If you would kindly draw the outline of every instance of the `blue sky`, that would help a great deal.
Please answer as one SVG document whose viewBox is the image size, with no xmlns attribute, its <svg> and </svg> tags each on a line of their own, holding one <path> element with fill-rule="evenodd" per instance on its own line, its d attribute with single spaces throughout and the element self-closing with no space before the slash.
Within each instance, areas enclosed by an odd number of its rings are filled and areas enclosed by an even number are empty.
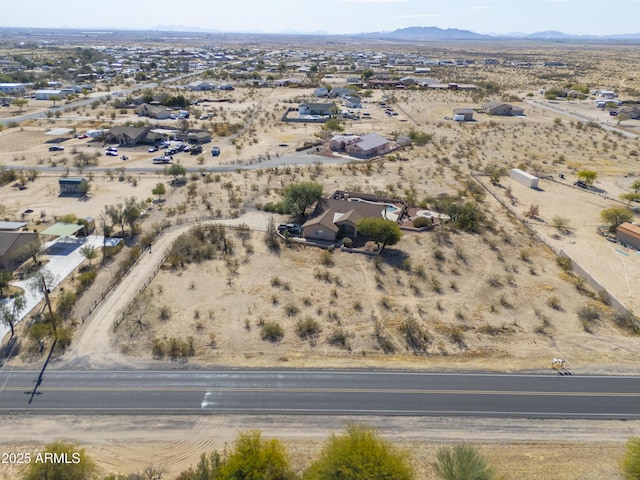
<svg viewBox="0 0 640 480">
<path fill-rule="evenodd" d="M 556 30 L 572 34 L 593 34 L 640 33 L 640 0 L 354 0 L 112 0 L 98 3 L 63 0 L 44 2 L 40 0 L 24 0 L 3 5 L 1 27 L 40 27 L 119 28 L 147 29 L 162 25 L 175 25 L 238 32 L 303 32 L 350 33 L 388 31 L 411 26 L 431 26 L 466 29 L 479 33 L 535 32 L 549 30 Z"/>
</svg>

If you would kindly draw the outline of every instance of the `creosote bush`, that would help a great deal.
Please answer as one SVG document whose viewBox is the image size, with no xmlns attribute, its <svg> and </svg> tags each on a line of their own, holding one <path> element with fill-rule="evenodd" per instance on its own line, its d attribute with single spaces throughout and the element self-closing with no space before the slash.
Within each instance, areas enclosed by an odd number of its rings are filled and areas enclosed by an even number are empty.
<svg viewBox="0 0 640 480">
<path fill-rule="evenodd" d="M 266 322 L 261 328 L 261 336 L 262 340 L 269 341 L 275 343 L 280 341 L 284 336 L 284 330 L 282 326 L 277 322 Z"/>
</svg>

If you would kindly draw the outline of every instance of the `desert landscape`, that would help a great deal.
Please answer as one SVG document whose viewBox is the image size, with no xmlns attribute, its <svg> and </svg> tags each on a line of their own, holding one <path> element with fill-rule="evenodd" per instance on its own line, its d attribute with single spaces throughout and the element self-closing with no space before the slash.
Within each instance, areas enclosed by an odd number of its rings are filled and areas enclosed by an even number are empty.
<svg viewBox="0 0 640 480">
<path fill-rule="evenodd" d="M 417 88 L 364 90 L 359 118 L 341 118 L 339 131 L 332 132 L 318 123 L 287 123 L 280 120 L 287 108 L 313 101 L 316 86 L 347 87 L 347 76 L 334 73 L 313 86 L 263 87 L 237 85 L 233 91 L 191 92 L 178 88 L 186 80 L 164 83 L 157 91 L 183 94 L 193 103 L 189 127 L 214 132 L 202 155 L 177 154 L 172 162 L 185 168 L 178 174 L 152 163 L 148 145 L 119 147 L 119 156 L 104 155 L 105 142 L 67 135 L 58 143 L 47 132 L 64 127 L 78 135 L 96 129 L 150 122 L 111 100 L 101 101 L 105 91 L 127 92 L 136 82 L 111 83 L 89 95 L 101 100 L 15 124 L 9 123 L 0 132 L 0 165 L 19 174 L 2 188 L 2 219 L 27 222 L 29 230 L 40 232 L 66 216 L 102 218 L 96 233 L 103 234 L 108 208 L 134 198 L 140 205 L 140 219 L 126 231 L 119 251 L 97 256 L 95 281 L 78 295 L 72 308 L 61 320 L 73 337 L 65 351 L 57 351 L 51 368 L 203 368 L 213 366 L 250 368 L 415 369 L 423 371 L 553 372 L 552 359 L 561 357 L 573 375 L 636 375 L 639 369 L 636 282 L 640 275 L 640 254 L 631 248 L 610 242 L 602 234 L 602 210 L 627 205 L 621 198 L 638 180 L 640 120 L 614 118 L 587 96 L 584 100 L 548 99 L 539 90 L 568 85 L 615 89 L 623 100 L 637 100 L 637 50 L 617 45 L 597 50 L 572 44 L 569 52 L 540 46 L 439 46 L 429 55 L 478 60 L 470 67 L 434 67 L 428 75 L 450 82 L 478 84 L 472 91 Z M 255 428 L 283 440 L 301 472 L 327 436 L 344 428 L 349 419 L 282 419 L 282 426 L 264 418 L 42 418 L 9 416 L 0 444 L 32 450 L 61 437 L 84 446 L 104 473 L 134 473 L 143 463 L 161 465 L 170 479 L 196 462 L 200 454 L 225 447 L 243 429 Z M 411 452 L 418 479 L 437 478 L 431 468 L 438 446 L 463 439 L 479 446 L 504 478 L 623 478 L 618 468 L 627 438 L 640 434 L 637 420 L 618 425 L 602 421 L 508 421 L 496 428 L 490 420 L 400 419 L 362 419 Z M 364 242 L 359 252 L 312 246 L 299 239 L 278 238 L 278 248 L 269 243 L 269 226 L 306 220 L 267 210 L 282 199 L 288 185 L 310 181 L 321 185 L 324 197 L 338 191 L 372 194 L 434 211 L 448 198 L 479 212 L 477 228 L 465 229 L 452 221 L 423 231 L 403 230 L 401 240 L 376 256 L 376 241 Z M 390 139 L 415 138 L 411 145 L 366 161 L 330 151 L 327 140 L 335 133 L 367 134 L 373 132 Z M 34 311 L 15 326 L 21 350 L 2 360 L 4 368 L 38 368 L 44 362 L 53 337 L 36 337 L 28 332 L 41 321 Z M 527 68 L 479 63 L 483 57 L 564 62 L 562 66 Z M 60 305 L 68 292 L 77 290 L 89 260 L 51 292 L 52 305 Z M 58 180 L 65 176 L 87 178 L 90 188 L 85 196 L 59 196 Z M 489 115 L 480 107 L 490 100 L 501 100 L 523 107 L 523 117 Z M 185 254 L 198 238 L 216 234 L 225 244 L 212 243 L 207 258 Z M 3 108 L 0 119 L 51 110 L 49 103 L 31 99 L 19 112 Z M 536 190 L 509 178 L 510 168 L 519 168 L 541 178 Z M 451 119 L 456 108 L 475 108 L 473 121 L 458 122 Z M 598 173 L 590 189 L 573 185 L 585 170 Z M 389 50 L 421 52 L 418 45 L 389 46 Z M 16 470 L 0 470 L 0 479 L 15 478 Z M 208 153 L 212 145 L 221 147 L 219 157 Z M 169 118 L 156 124 L 181 127 Z M 48 151 L 52 144 L 65 146 L 63 151 Z M 111 225 L 110 234 L 120 234 L 120 225 Z"/>
</svg>

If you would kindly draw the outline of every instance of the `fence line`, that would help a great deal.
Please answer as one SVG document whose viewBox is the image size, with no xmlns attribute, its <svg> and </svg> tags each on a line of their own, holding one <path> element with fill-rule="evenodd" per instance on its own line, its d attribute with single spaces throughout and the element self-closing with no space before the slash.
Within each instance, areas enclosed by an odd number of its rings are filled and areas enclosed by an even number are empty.
<svg viewBox="0 0 640 480">
<path fill-rule="evenodd" d="M 598 281 L 575 261 L 570 255 L 566 254 L 563 250 L 559 250 L 555 247 L 546 241 L 546 239 L 536 231 L 525 221 L 512 210 L 503 199 L 499 197 L 486 186 L 475 172 L 471 172 L 471 176 L 496 200 L 510 212 L 514 214 L 515 218 L 519 221 L 541 242 L 549 248 L 558 256 L 568 257 L 571 263 L 572 270 L 592 288 L 598 292 L 603 290 L 609 298 L 611 307 L 621 314 L 628 315 L 634 314 L 620 301 L 614 296 Z"/>
</svg>

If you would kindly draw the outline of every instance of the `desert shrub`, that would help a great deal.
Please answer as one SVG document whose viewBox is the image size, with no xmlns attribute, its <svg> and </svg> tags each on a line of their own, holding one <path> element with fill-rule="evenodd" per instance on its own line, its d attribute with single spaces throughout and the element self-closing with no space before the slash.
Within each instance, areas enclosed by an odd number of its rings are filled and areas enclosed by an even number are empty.
<svg viewBox="0 0 640 480">
<path fill-rule="evenodd" d="M 427 348 L 432 340 L 428 333 L 414 317 L 409 317 L 402 322 L 398 328 L 398 329 L 404 336 L 407 347 L 415 353 L 423 354 L 427 352 Z"/>
<path fill-rule="evenodd" d="M 172 337 L 167 341 L 166 350 L 166 354 L 172 362 L 176 362 L 180 360 L 186 360 L 187 357 L 191 357 L 195 355 L 194 338 L 189 336 L 186 341 Z"/>
<path fill-rule="evenodd" d="M 431 220 L 424 217 L 420 217 L 415 218 L 412 223 L 414 228 L 421 228 L 433 225 Z"/>
<path fill-rule="evenodd" d="M 477 450 L 470 446 L 466 445 L 457 445 L 453 447 L 443 447 L 439 449 L 436 455 L 436 460 L 433 467 L 438 477 L 443 480 L 461 480 L 465 479 L 482 480 L 490 480 L 495 478 L 495 473 L 493 469 L 482 455 Z"/>
<path fill-rule="evenodd" d="M 570 258 L 566 256 L 561 255 L 556 257 L 556 262 L 559 267 L 566 271 L 567 271 L 571 270 L 572 266 L 571 260 Z"/>
<path fill-rule="evenodd" d="M 52 328 L 50 323 L 34 323 L 29 329 L 28 335 L 31 340 L 35 342 L 39 342 L 51 334 Z"/>
<path fill-rule="evenodd" d="M 586 305 L 579 307 L 576 312 L 584 330 L 588 332 L 592 332 L 593 327 L 596 325 L 600 318 L 600 313 L 598 309 L 592 305 Z"/>
<path fill-rule="evenodd" d="M 292 303 L 287 303 L 284 308 L 286 314 L 289 318 L 295 316 L 299 313 L 299 309 L 296 305 Z"/>
<path fill-rule="evenodd" d="M 353 246 L 353 241 L 352 239 L 347 237 L 348 238 L 344 238 L 342 244 L 345 248 L 352 248 Z"/>
<path fill-rule="evenodd" d="M 555 296 L 550 296 L 547 301 L 547 305 L 551 308 L 555 310 L 562 310 L 562 309 L 559 298 Z"/>
<path fill-rule="evenodd" d="M 261 336 L 262 340 L 273 342 L 273 343 L 278 342 L 284 337 L 284 329 L 279 323 L 275 322 L 266 322 L 261 328 Z"/>
<path fill-rule="evenodd" d="M 97 275 L 97 270 L 94 268 L 82 273 L 77 277 L 78 281 L 78 284 L 76 288 L 76 293 L 79 294 L 83 292 L 93 284 Z"/>
<path fill-rule="evenodd" d="M 59 295 L 56 305 L 56 313 L 60 315 L 64 319 L 68 319 L 72 312 L 77 298 L 75 293 L 70 291 L 64 291 Z"/>
<path fill-rule="evenodd" d="M 172 314 L 171 310 L 168 306 L 164 305 L 160 307 L 158 315 L 158 318 L 163 321 L 167 321 L 171 318 Z"/>
<path fill-rule="evenodd" d="M 166 355 L 166 345 L 162 340 L 158 338 L 154 338 L 152 341 L 152 347 L 151 351 L 154 359 L 163 360 Z"/>
<path fill-rule="evenodd" d="M 386 333 L 382 322 L 376 320 L 375 327 L 375 336 L 378 347 L 386 354 L 390 354 L 395 352 L 395 346 L 393 342 L 390 337 Z"/>
<path fill-rule="evenodd" d="M 320 480 L 339 479 L 362 480 L 381 480 L 385 479 L 404 480 L 412 480 L 414 475 L 406 453 L 398 450 L 392 445 L 380 438 L 376 431 L 364 426 L 350 425 L 344 435 L 338 436 L 331 436 L 319 457 L 304 474 L 305 480 Z"/>
<path fill-rule="evenodd" d="M 640 480 L 640 438 L 632 437 L 627 442 L 625 452 L 623 459 L 623 470 L 626 480 Z"/>
<path fill-rule="evenodd" d="M 323 266 L 328 267 L 333 267 L 335 264 L 332 251 L 328 250 L 323 250 L 320 255 L 320 262 Z"/>
<path fill-rule="evenodd" d="M 52 458 L 65 458 L 66 456 L 67 461 L 35 461 L 37 455 L 32 455 L 32 460 L 22 478 L 26 480 L 56 479 L 85 480 L 96 478 L 97 469 L 93 460 L 86 454 L 84 449 L 78 448 L 74 445 L 62 441 L 58 441 L 46 445 L 43 451 L 38 454 L 43 456 L 40 458 L 48 458 L 44 455 L 50 454 L 57 455 Z"/>
<path fill-rule="evenodd" d="M 279 439 L 263 440 L 259 431 L 253 431 L 245 433 L 240 433 L 229 454 L 224 458 L 212 477 L 207 478 L 226 479 L 230 480 L 235 479 L 293 480 L 297 477 L 290 467 L 285 450 Z"/>
<path fill-rule="evenodd" d="M 611 304 L 611 299 L 608 293 L 604 290 L 599 290 L 597 293 L 597 297 L 599 301 L 605 305 L 610 306 Z"/>
<path fill-rule="evenodd" d="M 333 330 L 329 336 L 328 335 L 327 341 L 330 345 L 346 349 L 350 349 L 348 338 L 346 334 L 343 329 L 339 328 Z"/>
<path fill-rule="evenodd" d="M 62 327 L 58 326 L 56 332 L 56 350 L 59 352 L 63 352 L 67 350 L 72 343 L 73 335 L 73 331 L 71 327 Z"/>
<path fill-rule="evenodd" d="M 298 336 L 302 339 L 314 338 L 322 331 L 321 327 L 318 321 L 309 316 L 306 317 L 297 321 L 296 326 L 296 332 Z"/>
<path fill-rule="evenodd" d="M 636 334 L 640 334 L 640 320 L 634 315 L 630 313 L 625 313 L 617 312 L 613 318 L 614 321 L 618 327 Z"/>
</svg>

